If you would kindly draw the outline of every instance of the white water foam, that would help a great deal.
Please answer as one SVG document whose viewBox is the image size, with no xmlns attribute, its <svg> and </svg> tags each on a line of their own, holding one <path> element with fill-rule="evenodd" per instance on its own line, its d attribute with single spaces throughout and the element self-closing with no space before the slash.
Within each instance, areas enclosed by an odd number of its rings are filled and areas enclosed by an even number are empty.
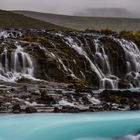
<svg viewBox="0 0 140 140">
<path fill-rule="evenodd" d="M 25 77 L 30 79 L 34 79 L 33 74 L 34 69 L 32 60 L 31 59 L 30 55 L 23 51 L 25 50 L 19 45 L 16 45 L 17 48 L 11 52 L 9 52 L 5 47 L 4 50 L 0 56 L 0 80 L 6 81 L 9 82 L 13 82 L 21 78 L 21 77 Z"/>
</svg>

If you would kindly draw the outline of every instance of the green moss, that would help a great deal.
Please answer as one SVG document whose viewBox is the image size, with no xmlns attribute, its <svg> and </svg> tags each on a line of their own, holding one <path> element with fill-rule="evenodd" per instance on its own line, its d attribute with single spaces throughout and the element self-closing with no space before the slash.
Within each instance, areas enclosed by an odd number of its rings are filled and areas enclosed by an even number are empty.
<svg viewBox="0 0 140 140">
<path fill-rule="evenodd" d="M 43 92 L 42 91 L 40 100 L 46 102 L 46 103 L 50 103 L 54 101 L 53 97 L 49 96 L 47 92 Z"/>
<path fill-rule="evenodd" d="M 121 31 L 120 34 L 121 37 L 132 40 L 140 47 L 140 32 L 124 31 Z"/>
<path fill-rule="evenodd" d="M 99 32 L 106 35 L 112 35 L 114 33 L 111 29 L 107 28 L 105 29 L 103 29 Z"/>
<path fill-rule="evenodd" d="M 39 43 L 45 47 L 50 46 L 51 46 L 51 45 L 47 39 L 48 38 L 41 38 L 39 42 L 41 42 Z"/>
<path fill-rule="evenodd" d="M 39 42 L 40 39 L 37 37 L 27 36 L 23 38 L 21 38 L 21 40 L 31 42 Z"/>
<path fill-rule="evenodd" d="M 115 103 L 120 104 L 121 98 L 120 96 L 114 95 L 110 95 L 109 99 L 110 101 Z"/>
<path fill-rule="evenodd" d="M 75 81 L 74 86 L 76 92 L 77 90 L 77 92 L 82 90 L 86 85 L 87 87 L 87 81 L 86 81 L 82 79 L 81 79 L 77 81 Z"/>
<path fill-rule="evenodd" d="M 114 91 L 105 90 L 104 92 L 103 90 L 103 94 L 102 92 L 101 96 L 105 101 L 115 103 L 120 104 L 121 98 L 123 98 L 115 93 L 114 92 Z"/>
</svg>

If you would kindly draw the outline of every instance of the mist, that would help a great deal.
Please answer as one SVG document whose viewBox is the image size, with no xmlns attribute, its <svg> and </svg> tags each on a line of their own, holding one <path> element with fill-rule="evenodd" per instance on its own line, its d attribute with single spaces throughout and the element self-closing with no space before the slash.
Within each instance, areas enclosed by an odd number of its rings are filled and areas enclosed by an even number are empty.
<svg viewBox="0 0 140 140">
<path fill-rule="evenodd" d="M 140 6 L 140 1 L 138 0 L 0 0 L 0 9 L 9 10 L 26 10 L 42 12 L 48 13 L 52 13 L 68 15 L 72 15 L 81 11 L 83 11 L 87 9 L 98 8 L 123 8 L 128 10 L 134 13 L 139 16 L 140 14 L 140 10 L 139 12 Z"/>
</svg>

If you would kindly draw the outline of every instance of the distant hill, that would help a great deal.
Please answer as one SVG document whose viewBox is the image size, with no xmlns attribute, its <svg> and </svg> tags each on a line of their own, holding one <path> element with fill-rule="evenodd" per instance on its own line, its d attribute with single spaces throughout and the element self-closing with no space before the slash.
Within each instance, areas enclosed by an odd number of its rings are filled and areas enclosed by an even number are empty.
<svg viewBox="0 0 140 140">
<path fill-rule="evenodd" d="M 61 15 L 51 14 L 43 13 L 28 11 L 15 11 L 13 12 L 18 13 L 41 20 L 45 21 L 62 26 L 72 28 L 81 30 L 86 29 L 93 29 L 98 30 L 106 28 L 110 28 L 116 31 L 125 30 L 129 30 L 136 31 L 140 30 L 140 19 L 121 18 L 116 18 L 94 17 L 87 17 L 73 16 Z"/>
<path fill-rule="evenodd" d="M 0 11 L 0 28 L 30 28 L 45 29 L 43 28 L 48 29 L 53 29 L 60 30 L 64 29 L 65 30 L 66 28 L 61 27 L 47 22 L 36 19 L 30 18 L 32 17 L 27 17 L 23 15 L 7 11 L 1 10 Z"/>
<path fill-rule="evenodd" d="M 75 13 L 76 16 L 83 16 L 98 17 L 115 17 L 130 18 L 136 18 L 137 16 L 133 13 L 127 10 L 128 9 L 120 8 L 90 8 L 88 9 L 87 9 L 83 11 Z"/>
</svg>

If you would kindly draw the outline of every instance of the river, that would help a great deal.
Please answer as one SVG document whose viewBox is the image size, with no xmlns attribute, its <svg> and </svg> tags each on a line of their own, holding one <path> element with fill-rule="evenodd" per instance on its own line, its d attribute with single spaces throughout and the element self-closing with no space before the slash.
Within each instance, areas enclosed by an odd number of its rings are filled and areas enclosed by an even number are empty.
<svg viewBox="0 0 140 140">
<path fill-rule="evenodd" d="M 140 111 L 135 111 L 137 112 L 108 112 L 100 113 L 78 114 L 34 114 L 28 115 L 24 114 L 20 115 L 1 115 L 0 118 L 0 140 L 105 140 L 120 139 L 135 140 L 139 140 L 140 138 L 137 134 L 140 132 Z"/>
</svg>

